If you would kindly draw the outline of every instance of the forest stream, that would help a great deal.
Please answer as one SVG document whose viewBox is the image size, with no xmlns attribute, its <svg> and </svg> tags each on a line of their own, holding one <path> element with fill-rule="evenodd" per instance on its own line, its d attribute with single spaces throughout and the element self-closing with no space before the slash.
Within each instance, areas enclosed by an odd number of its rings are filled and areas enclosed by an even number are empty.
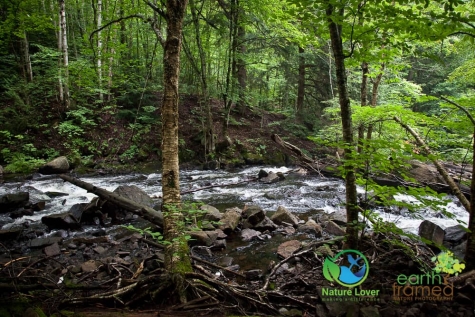
<svg viewBox="0 0 475 317">
<path fill-rule="evenodd" d="M 338 179 L 318 177 L 314 175 L 300 175 L 289 173 L 292 168 L 260 166 L 233 170 L 185 170 L 181 172 L 181 188 L 182 192 L 206 188 L 182 195 L 182 200 L 200 202 L 214 206 L 222 212 L 227 208 L 236 207 L 242 208 L 246 205 L 258 205 L 269 217 L 281 205 L 296 215 L 303 222 L 310 218 L 317 220 L 323 214 L 332 214 L 334 219 L 345 221 L 347 216 L 342 206 L 345 198 L 344 183 Z M 24 216 L 13 220 L 5 214 L 0 214 L 1 229 L 8 229 L 28 222 L 30 226 L 41 222 L 43 216 L 67 211 L 75 204 L 89 202 L 95 195 L 55 176 L 44 176 L 37 174 L 33 179 L 22 182 L 7 182 L 0 187 L 0 196 L 8 192 L 23 191 L 33 188 L 45 193 L 56 193 L 56 197 L 49 199 L 44 210 L 37 212 L 32 216 Z M 265 241 L 260 240 L 249 242 L 242 241 L 239 236 L 232 236 L 227 239 L 227 247 L 220 256 L 230 256 L 243 269 L 259 268 L 264 270 L 272 260 L 277 260 L 276 249 L 278 245 L 289 238 L 282 235 L 275 235 L 272 239 Z M 388 213 L 381 210 L 376 210 L 383 220 L 394 222 L 401 229 L 416 234 L 420 223 L 425 219 L 445 228 L 456 225 L 459 221 L 468 222 L 468 213 L 454 200 L 444 208 L 455 215 L 455 219 L 449 219 L 438 212 L 427 210 L 422 212 L 424 219 L 418 219 L 408 212 Z M 157 173 L 144 174 L 140 173 L 81 177 L 82 180 L 111 191 L 121 185 L 135 185 L 142 189 L 159 203 L 161 192 L 161 175 Z M 242 182 L 256 177 L 260 169 L 288 174 L 284 180 L 270 184 L 263 183 L 256 180 Z M 98 229 L 99 225 L 85 226 L 82 230 L 66 233 L 52 230 L 48 236 L 60 235 L 81 236 Z M 146 223 L 138 223 L 135 218 L 132 223 L 139 227 L 146 227 Z M 113 232 L 118 226 L 111 226 L 105 228 L 108 233 Z M 411 200 L 411 197 L 400 195 L 399 199 Z M 309 239 L 308 234 L 302 234 L 299 239 Z M 359 188 L 359 193 L 364 193 L 363 189 Z M 213 187 L 217 185 L 223 185 L 223 187 Z"/>
</svg>

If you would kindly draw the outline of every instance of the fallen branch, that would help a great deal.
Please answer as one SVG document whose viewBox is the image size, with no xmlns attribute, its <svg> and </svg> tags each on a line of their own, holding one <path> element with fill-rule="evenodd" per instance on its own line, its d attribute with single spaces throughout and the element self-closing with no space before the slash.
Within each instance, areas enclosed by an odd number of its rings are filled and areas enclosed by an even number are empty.
<svg viewBox="0 0 475 317">
<path fill-rule="evenodd" d="M 439 162 L 434 156 L 431 150 L 425 143 L 415 130 L 414 130 L 409 126 L 401 121 L 396 115 L 393 119 L 409 132 L 413 136 L 417 143 L 424 151 L 429 159 L 432 161 L 439 173 L 450 187 L 454 195 L 456 195 L 460 202 L 469 213 L 470 211 L 470 204 L 468 200 L 461 191 L 457 184 L 455 183 L 453 179 L 448 173 L 444 166 L 443 166 Z"/>
<path fill-rule="evenodd" d="M 161 226 L 163 226 L 163 216 L 161 212 L 153 209 L 153 208 L 139 204 L 131 200 L 114 193 L 101 188 L 95 186 L 91 184 L 65 174 L 60 174 L 59 177 L 66 181 L 67 181 L 90 192 L 95 194 L 101 198 L 107 200 L 116 205 L 126 210 L 136 214 L 154 224 Z"/>
</svg>

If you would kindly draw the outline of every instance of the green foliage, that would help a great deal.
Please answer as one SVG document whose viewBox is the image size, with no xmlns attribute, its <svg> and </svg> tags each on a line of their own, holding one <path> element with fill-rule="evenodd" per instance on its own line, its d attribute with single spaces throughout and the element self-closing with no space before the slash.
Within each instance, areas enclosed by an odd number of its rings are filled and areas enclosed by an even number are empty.
<svg viewBox="0 0 475 317">
<path fill-rule="evenodd" d="M 456 277 L 465 268 L 465 264 L 459 262 L 459 260 L 454 258 L 452 252 L 446 251 L 447 252 L 442 252 L 437 256 L 431 258 L 432 262 L 435 262 L 436 266 L 433 270 L 437 273 L 441 273 L 454 274 Z"/>
</svg>

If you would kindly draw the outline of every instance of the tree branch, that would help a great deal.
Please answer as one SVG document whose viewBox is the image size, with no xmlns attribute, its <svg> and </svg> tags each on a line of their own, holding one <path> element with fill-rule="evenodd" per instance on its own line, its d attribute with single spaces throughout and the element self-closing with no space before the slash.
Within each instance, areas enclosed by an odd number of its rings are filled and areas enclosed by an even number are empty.
<svg viewBox="0 0 475 317">
<path fill-rule="evenodd" d="M 442 96 L 439 98 L 453 105 L 464 112 L 470 120 L 475 127 L 475 120 L 474 118 L 466 108 L 453 101 L 452 101 L 445 97 Z"/>
</svg>

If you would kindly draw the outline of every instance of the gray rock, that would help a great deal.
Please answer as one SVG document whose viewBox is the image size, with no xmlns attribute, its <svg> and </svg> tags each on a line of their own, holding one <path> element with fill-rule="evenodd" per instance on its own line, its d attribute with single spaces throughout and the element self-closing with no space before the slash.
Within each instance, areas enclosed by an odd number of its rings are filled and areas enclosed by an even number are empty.
<svg viewBox="0 0 475 317">
<path fill-rule="evenodd" d="M 309 219 L 305 224 L 299 226 L 298 229 L 300 231 L 312 234 L 316 235 L 314 236 L 316 237 L 321 237 L 322 235 L 322 229 L 320 225 L 316 223 L 313 219 Z"/>
<path fill-rule="evenodd" d="M 220 222 L 221 223 L 218 228 L 224 231 L 224 233 L 228 234 L 235 230 L 239 223 L 241 218 L 242 210 L 236 207 L 227 209 L 226 210 Z"/>
<path fill-rule="evenodd" d="M 151 197 L 144 191 L 138 187 L 134 185 L 122 185 L 118 187 L 113 191 L 113 192 L 121 196 L 129 199 L 144 206 L 153 207 L 154 203 Z"/>
<path fill-rule="evenodd" d="M 39 172 L 42 174 L 47 175 L 64 173 L 68 172 L 69 168 L 69 163 L 66 157 L 65 156 L 61 156 L 51 161 L 39 168 Z"/>
<path fill-rule="evenodd" d="M 442 245 L 443 241 L 444 241 L 445 231 L 439 226 L 427 220 L 425 220 L 420 224 L 419 229 L 419 236 L 432 242 L 437 245 Z"/>
<path fill-rule="evenodd" d="M 301 248 L 301 242 L 297 240 L 291 240 L 285 242 L 278 246 L 277 253 L 280 257 L 286 258 L 292 255 L 293 253 Z"/>
<path fill-rule="evenodd" d="M 5 213 L 10 212 L 16 209 L 26 206 L 29 200 L 29 193 L 27 192 L 19 192 L 17 193 L 11 193 L 0 196 L 0 213 Z"/>
<path fill-rule="evenodd" d="M 71 214 L 67 212 L 68 213 L 54 214 L 45 216 L 41 218 L 42 223 L 46 225 L 49 229 L 76 229 L 80 228 L 80 225 L 76 218 Z"/>
<path fill-rule="evenodd" d="M 266 230 L 272 231 L 278 228 L 278 227 L 270 218 L 266 216 L 263 221 L 262 221 L 253 227 L 253 229 L 260 231 L 268 231 Z"/>
<path fill-rule="evenodd" d="M 242 213 L 242 217 L 247 220 L 248 223 L 252 226 L 254 226 L 264 220 L 265 216 L 265 214 L 263 210 L 259 206 L 251 205 L 245 205 Z"/>
<path fill-rule="evenodd" d="M 38 238 L 30 240 L 29 245 L 29 247 L 34 248 L 38 248 L 51 245 L 55 243 L 59 243 L 64 239 L 61 237 L 50 237 L 46 238 Z"/>
<path fill-rule="evenodd" d="M 201 210 L 206 211 L 206 215 L 204 217 L 205 220 L 212 221 L 220 221 L 223 216 L 223 214 L 216 208 L 210 205 L 202 205 L 200 208 Z"/>
<path fill-rule="evenodd" d="M 286 207 L 280 206 L 279 206 L 277 210 L 270 218 L 273 222 L 279 225 L 280 225 L 284 222 L 289 223 L 294 226 L 297 226 L 299 222 L 299 219 L 285 208 Z"/>
<path fill-rule="evenodd" d="M 59 245 L 55 241 L 55 243 L 51 245 L 44 248 L 44 252 L 46 256 L 52 256 L 59 255 L 61 253 Z"/>
<path fill-rule="evenodd" d="M 325 231 L 329 234 L 336 236 L 343 236 L 345 235 L 345 231 L 338 225 L 335 222 L 331 221 L 326 222 Z"/>
<path fill-rule="evenodd" d="M 268 184 L 274 183 L 279 181 L 280 179 L 279 175 L 271 171 L 272 172 L 269 172 L 267 176 L 260 179 L 258 180 L 261 182 Z"/>
<path fill-rule="evenodd" d="M 463 259 L 465 256 L 467 241 L 465 241 L 460 244 L 454 247 L 452 250 L 455 256 L 460 259 Z"/>
<path fill-rule="evenodd" d="M 217 233 L 213 234 L 211 231 L 209 235 L 207 231 L 188 231 L 184 234 L 191 236 L 191 240 L 189 242 L 190 245 L 195 245 L 210 246 L 215 242 L 217 237 Z"/>
<path fill-rule="evenodd" d="M 446 228 L 445 231 L 444 241 L 447 241 L 453 243 L 457 243 L 459 242 L 466 237 L 467 233 L 467 229 L 460 225 L 457 225 Z"/>
<path fill-rule="evenodd" d="M 241 237 L 243 241 L 250 241 L 254 238 L 257 238 L 261 233 L 258 231 L 252 229 L 246 228 L 241 231 Z"/>
</svg>

